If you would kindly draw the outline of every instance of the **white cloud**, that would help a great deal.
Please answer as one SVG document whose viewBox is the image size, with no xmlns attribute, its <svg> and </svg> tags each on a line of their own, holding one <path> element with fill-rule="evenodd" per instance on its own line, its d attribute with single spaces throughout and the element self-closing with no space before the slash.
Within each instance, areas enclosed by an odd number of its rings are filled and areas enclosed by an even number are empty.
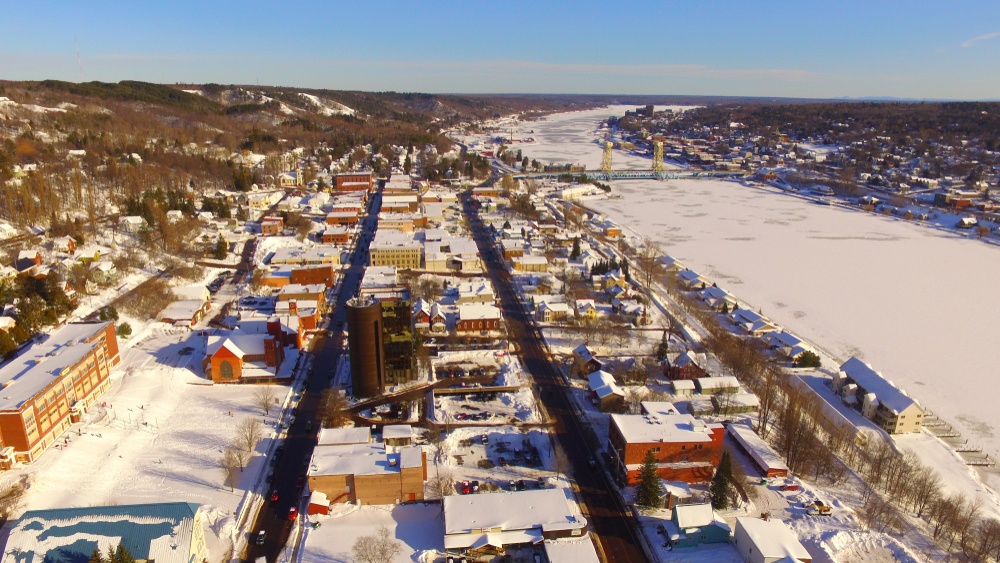
<svg viewBox="0 0 1000 563">
<path fill-rule="evenodd" d="M 1000 38 L 1000 31 L 997 31 L 980 35 L 969 39 L 963 42 L 961 45 L 964 48 L 968 48 L 976 43 L 993 39 Z"/>
</svg>

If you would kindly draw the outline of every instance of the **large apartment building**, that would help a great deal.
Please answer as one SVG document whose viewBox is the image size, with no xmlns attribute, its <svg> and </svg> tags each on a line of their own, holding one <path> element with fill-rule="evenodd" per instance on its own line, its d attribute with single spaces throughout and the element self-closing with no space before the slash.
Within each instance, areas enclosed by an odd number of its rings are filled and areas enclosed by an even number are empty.
<svg viewBox="0 0 1000 563">
<path fill-rule="evenodd" d="M 919 433 L 922 427 L 924 413 L 919 403 L 884 377 L 871 366 L 856 357 L 852 357 L 842 365 L 832 381 L 833 389 L 841 398 L 844 403 L 858 410 L 864 416 L 890 434 Z"/>
<path fill-rule="evenodd" d="M 413 239 L 412 235 L 396 231 L 379 229 L 370 247 L 370 266 L 394 266 L 401 269 L 417 269 L 421 268 L 422 244 Z"/>
<path fill-rule="evenodd" d="M 110 385 L 109 377 L 111 368 L 120 362 L 119 349 L 114 324 L 109 322 L 95 323 L 69 323 L 52 333 L 43 341 L 34 344 L 0 368 L 0 468 L 7 469 L 15 462 L 32 462 L 74 423 L 79 421 L 82 415 Z"/>
</svg>

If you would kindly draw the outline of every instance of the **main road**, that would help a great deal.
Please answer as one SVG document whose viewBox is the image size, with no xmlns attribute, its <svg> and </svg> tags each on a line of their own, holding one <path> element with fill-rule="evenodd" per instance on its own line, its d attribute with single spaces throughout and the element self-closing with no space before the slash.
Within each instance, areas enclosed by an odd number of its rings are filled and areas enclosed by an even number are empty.
<svg viewBox="0 0 1000 563">
<path fill-rule="evenodd" d="M 633 518 L 614 492 L 603 471 L 592 467 L 592 462 L 600 459 L 596 452 L 590 451 L 571 405 L 570 391 L 550 361 L 544 347 L 541 332 L 524 306 L 514 287 L 509 273 L 470 196 L 466 194 L 462 199 L 464 209 L 482 258 L 501 301 L 502 311 L 507 324 L 509 338 L 516 341 L 520 348 L 523 363 L 537 385 L 540 399 L 555 423 L 553 430 L 560 445 L 575 469 L 575 478 L 592 527 L 602 549 L 604 561 L 613 562 L 647 562 L 644 552 L 640 547 L 633 526 Z"/>
<path fill-rule="evenodd" d="M 306 470 L 316 444 L 316 434 L 321 426 L 319 418 L 322 394 L 329 385 L 344 350 L 343 329 L 346 321 L 344 303 L 358 293 L 367 262 L 367 250 L 375 232 L 382 195 L 379 189 L 370 198 L 367 217 L 360 226 L 348 267 L 342 271 L 338 296 L 325 328 L 330 329 L 319 331 L 313 345 L 311 366 L 302 395 L 282 446 L 282 454 L 274 459 L 273 480 L 265 495 L 265 503 L 249 531 L 248 546 L 244 559 L 249 562 L 264 556 L 269 563 L 274 563 L 287 544 L 292 527 L 289 512 L 292 507 L 301 508 Z M 259 531 L 265 531 L 266 539 L 263 545 L 256 545 L 255 540 Z M 279 498 L 277 502 L 270 502 L 271 490 L 276 490 Z M 311 430 L 305 430 L 309 421 Z"/>
</svg>

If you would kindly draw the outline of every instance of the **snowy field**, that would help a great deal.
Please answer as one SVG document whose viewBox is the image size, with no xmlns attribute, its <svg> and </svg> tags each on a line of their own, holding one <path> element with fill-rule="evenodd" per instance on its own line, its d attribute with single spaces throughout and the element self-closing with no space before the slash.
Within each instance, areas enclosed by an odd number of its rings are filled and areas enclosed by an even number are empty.
<svg viewBox="0 0 1000 563">
<path fill-rule="evenodd" d="M 112 387 L 66 435 L 69 445 L 51 448 L 36 463 L 7 473 L 5 478 L 27 478 L 29 486 L 21 509 L 28 510 L 100 505 L 179 501 L 200 503 L 206 511 L 206 537 L 213 560 L 218 560 L 228 548 L 235 529 L 234 513 L 241 508 L 245 490 L 252 486 L 267 462 L 263 454 L 277 433 L 276 409 L 272 409 L 264 427 L 265 436 L 235 491 L 223 486 L 223 475 L 217 464 L 223 449 L 234 438 L 236 426 L 247 417 L 264 418 L 252 398 L 256 386 L 212 386 L 201 373 L 201 360 L 204 356 L 204 339 L 185 329 L 175 329 L 158 322 L 141 331 L 150 337 L 121 348 L 122 362 L 112 372 Z M 287 386 L 276 389 L 279 400 L 287 393 Z"/>
</svg>

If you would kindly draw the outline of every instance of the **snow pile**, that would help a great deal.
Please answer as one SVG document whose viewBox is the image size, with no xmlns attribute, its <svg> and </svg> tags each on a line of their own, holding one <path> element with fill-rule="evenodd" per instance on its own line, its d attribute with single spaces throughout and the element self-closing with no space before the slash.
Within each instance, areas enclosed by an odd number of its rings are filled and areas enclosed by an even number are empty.
<svg viewBox="0 0 1000 563">
<path fill-rule="evenodd" d="M 842 530 L 825 533 L 811 542 L 817 547 L 821 554 L 813 560 L 817 563 L 870 563 L 884 562 L 888 563 L 896 561 L 903 563 L 919 563 L 923 560 L 897 540 L 888 535 L 873 532 L 851 531 Z M 815 554 L 816 550 L 810 549 L 810 553 Z"/>
</svg>

